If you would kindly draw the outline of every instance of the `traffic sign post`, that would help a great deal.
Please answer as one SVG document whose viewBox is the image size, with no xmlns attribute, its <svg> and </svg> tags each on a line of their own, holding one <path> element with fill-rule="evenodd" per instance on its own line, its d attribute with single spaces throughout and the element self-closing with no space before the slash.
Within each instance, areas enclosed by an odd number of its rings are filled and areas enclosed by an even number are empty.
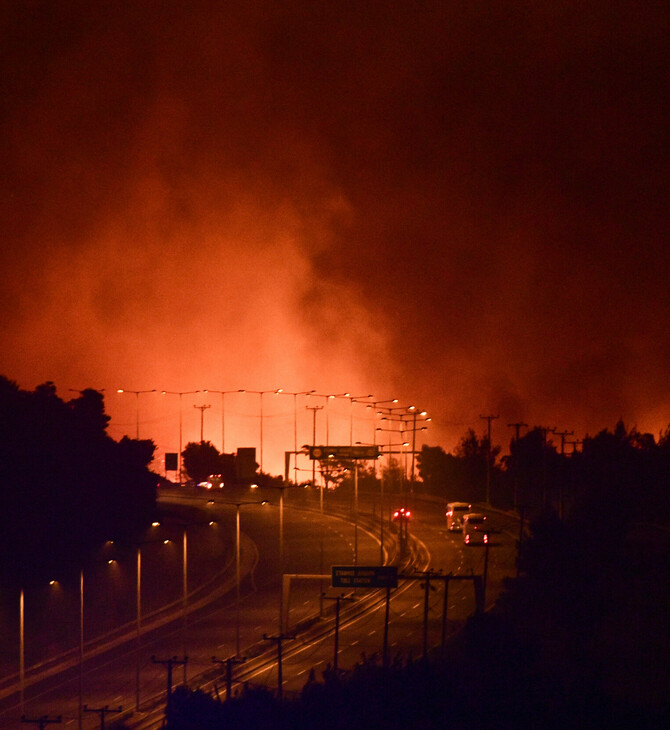
<svg viewBox="0 0 670 730">
<path fill-rule="evenodd" d="M 332 566 L 332 585 L 336 588 L 367 588 L 371 589 L 380 588 L 397 588 L 397 566 Z"/>
<path fill-rule="evenodd" d="M 310 460 L 336 459 L 339 460 L 371 460 L 379 458 L 380 454 L 380 447 L 375 445 L 351 445 L 347 446 L 308 446 Z"/>
</svg>

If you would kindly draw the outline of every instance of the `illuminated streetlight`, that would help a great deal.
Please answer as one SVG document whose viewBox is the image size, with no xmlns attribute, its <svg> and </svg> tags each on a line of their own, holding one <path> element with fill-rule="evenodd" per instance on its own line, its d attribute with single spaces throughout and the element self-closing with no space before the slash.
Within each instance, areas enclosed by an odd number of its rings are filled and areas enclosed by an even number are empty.
<svg viewBox="0 0 670 730">
<path fill-rule="evenodd" d="M 260 472 L 263 473 L 263 396 L 268 393 L 279 394 L 283 392 L 283 388 L 278 388 L 278 389 L 259 391 L 245 390 L 245 392 L 259 395 L 260 399 L 260 453 L 259 462 Z"/>
<path fill-rule="evenodd" d="M 136 548 L 136 710 L 139 711 L 140 707 L 140 660 L 141 638 L 141 582 L 142 570 L 141 549 L 143 545 L 161 542 L 166 545 L 170 540 L 162 540 L 156 539 L 137 543 Z M 159 522 L 155 522 L 151 524 L 154 529 L 159 526 Z"/>
<path fill-rule="evenodd" d="M 224 416 L 225 408 L 225 395 L 233 393 L 243 393 L 247 392 L 243 389 L 230 390 L 226 391 L 206 389 L 202 392 L 221 394 L 221 445 L 222 443 L 221 454 L 225 453 L 225 420 Z"/>
<path fill-rule="evenodd" d="M 195 394 L 201 391 L 198 390 L 190 391 L 173 391 L 161 390 L 162 395 L 170 394 L 179 395 L 179 444 L 178 463 L 179 485 L 182 486 L 182 445 L 183 441 L 182 436 L 182 396 L 186 394 Z"/>
<path fill-rule="evenodd" d="M 239 612 L 240 608 L 240 511 L 241 507 L 251 505 L 265 505 L 269 503 L 266 499 L 261 501 L 223 502 L 217 502 L 217 504 L 227 504 L 236 507 L 236 547 L 235 551 L 236 561 L 236 657 L 240 657 L 240 616 Z"/>
<path fill-rule="evenodd" d="M 417 427 L 417 418 L 421 417 L 424 423 L 432 421 L 425 410 L 420 410 L 413 404 L 402 410 L 410 412 L 403 414 L 399 413 L 394 415 L 393 411 L 397 409 L 389 409 L 389 415 L 381 419 L 401 424 L 401 433 L 412 431 L 412 457 L 410 475 L 410 479 L 413 492 L 413 488 L 415 477 L 416 431 L 426 431 L 428 426 L 421 426 Z M 412 426 L 411 429 L 404 426 L 411 422 Z"/>
<path fill-rule="evenodd" d="M 303 395 L 308 396 L 314 394 L 315 390 L 296 392 L 287 392 L 281 389 L 279 392 L 286 395 L 292 395 L 294 403 L 294 448 L 293 452 L 294 458 L 294 483 L 297 484 L 297 417 L 297 395 Z M 288 480 L 288 475 L 285 476 Z"/>
<path fill-rule="evenodd" d="M 139 395 L 147 393 L 156 392 L 156 389 L 142 390 L 132 390 L 119 388 L 116 393 L 128 393 L 135 394 L 136 398 L 136 439 L 139 440 Z"/>
<path fill-rule="evenodd" d="M 362 403 L 367 403 L 368 401 L 362 399 L 368 399 L 373 397 L 373 394 L 361 396 L 350 396 L 350 394 L 343 394 L 345 395 L 334 396 L 336 397 L 348 399 L 350 402 L 350 445 L 353 445 L 353 404 L 357 402 Z"/>
</svg>

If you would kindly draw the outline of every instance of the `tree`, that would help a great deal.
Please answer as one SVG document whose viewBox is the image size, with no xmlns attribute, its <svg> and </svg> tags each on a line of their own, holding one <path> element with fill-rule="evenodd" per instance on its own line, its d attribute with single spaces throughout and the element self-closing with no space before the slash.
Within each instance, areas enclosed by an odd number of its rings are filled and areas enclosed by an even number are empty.
<svg viewBox="0 0 670 730">
<path fill-rule="evenodd" d="M 184 449 L 182 453 L 184 467 L 189 476 L 196 484 L 207 480 L 210 475 L 222 473 L 222 469 L 223 463 L 222 456 L 216 447 L 210 441 L 201 441 L 199 442 L 189 442 Z"/>
<path fill-rule="evenodd" d="M 417 458 L 418 470 L 419 475 L 425 486 L 426 491 L 430 493 L 442 496 L 446 496 L 447 483 L 447 453 L 440 447 L 430 447 L 424 444 Z"/>
<path fill-rule="evenodd" d="M 59 398 L 52 382 L 43 383 L 32 392 L 21 390 L 13 381 L 0 377 L 0 556 L 0 573 L 4 579 L 25 584 L 81 564 L 92 551 L 107 540 L 128 537 L 142 530 L 155 517 L 156 477 L 148 469 L 154 450 L 153 442 L 123 439 L 118 444 L 105 433 L 109 419 L 105 414 L 102 394 L 89 389 L 82 392 L 78 398 L 65 402 Z"/>
</svg>

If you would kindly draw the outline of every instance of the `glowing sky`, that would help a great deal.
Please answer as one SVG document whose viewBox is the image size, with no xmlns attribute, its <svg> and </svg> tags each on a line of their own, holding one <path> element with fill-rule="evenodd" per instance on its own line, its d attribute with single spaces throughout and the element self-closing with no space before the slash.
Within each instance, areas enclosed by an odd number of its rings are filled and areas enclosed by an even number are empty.
<svg viewBox="0 0 670 730">
<path fill-rule="evenodd" d="M 135 434 L 135 399 L 114 390 L 275 389 L 392 397 L 427 408 L 433 418 L 428 442 L 451 450 L 468 426 L 484 432 L 483 414 L 499 414 L 493 440 L 508 443 L 513 420 L 593 433 L 622 419 L 656 434 L 670 422 L 668 310 L 668 161 L 668 3 L 558 2 L 168 2 L 87 2 L 9 2 L 0 9 L 2 287 L 0 291 L 0 371 L 27 389 L 51 379 L 65 398 L 69 388 L 104 387 L 114 435 Z M 161 450 L 177 450 L 177 406 L 153 394 L 141 398 L 141 435 L 154 437 Z M 293 399 L 285 396 L 275 416 L 267 402 L 268 467 L 283 470 L 282 451 L 293 446 Z M 258 398 L 231 396 L 227 447 L 257 445 Z M 199 437 L 200 414 L 192 405 L 208 403 L 205 437 L 220 444 L 221 397 L 183 398 L 184 442 Z M 349 403 L 344 399 L 332 413 L 332 426 L 349 439 Z M 301 433 L 311 435 L 312 415 L 299 403 Z M 355 439 L 369 440 L 370 427 L 358 413 Z"/>
</svg>

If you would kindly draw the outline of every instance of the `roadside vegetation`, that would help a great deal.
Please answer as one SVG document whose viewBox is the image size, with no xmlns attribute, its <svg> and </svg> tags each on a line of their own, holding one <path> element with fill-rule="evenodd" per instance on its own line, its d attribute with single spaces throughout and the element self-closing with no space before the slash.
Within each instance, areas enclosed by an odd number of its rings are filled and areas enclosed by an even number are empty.
<svg viewBox="0 0 670 730">
<path fill-rule="evenodd" d="M 0 584 L 6 588 L 26 587 L 79 568 L 108 540 L 130 540 L 150 524 L 155 515 L 157 476 L 148 469 L 154 453 L 154 442 L 124 438 L 117 443 L 105 433 L 109 418 L 105 413 L 102 393 L 87 389 L 68 402 L 58 398 L 53 383 L 44 383 L 31 392 L 22 390 L 13 382 L 0 376 Z"/>
</svg>

